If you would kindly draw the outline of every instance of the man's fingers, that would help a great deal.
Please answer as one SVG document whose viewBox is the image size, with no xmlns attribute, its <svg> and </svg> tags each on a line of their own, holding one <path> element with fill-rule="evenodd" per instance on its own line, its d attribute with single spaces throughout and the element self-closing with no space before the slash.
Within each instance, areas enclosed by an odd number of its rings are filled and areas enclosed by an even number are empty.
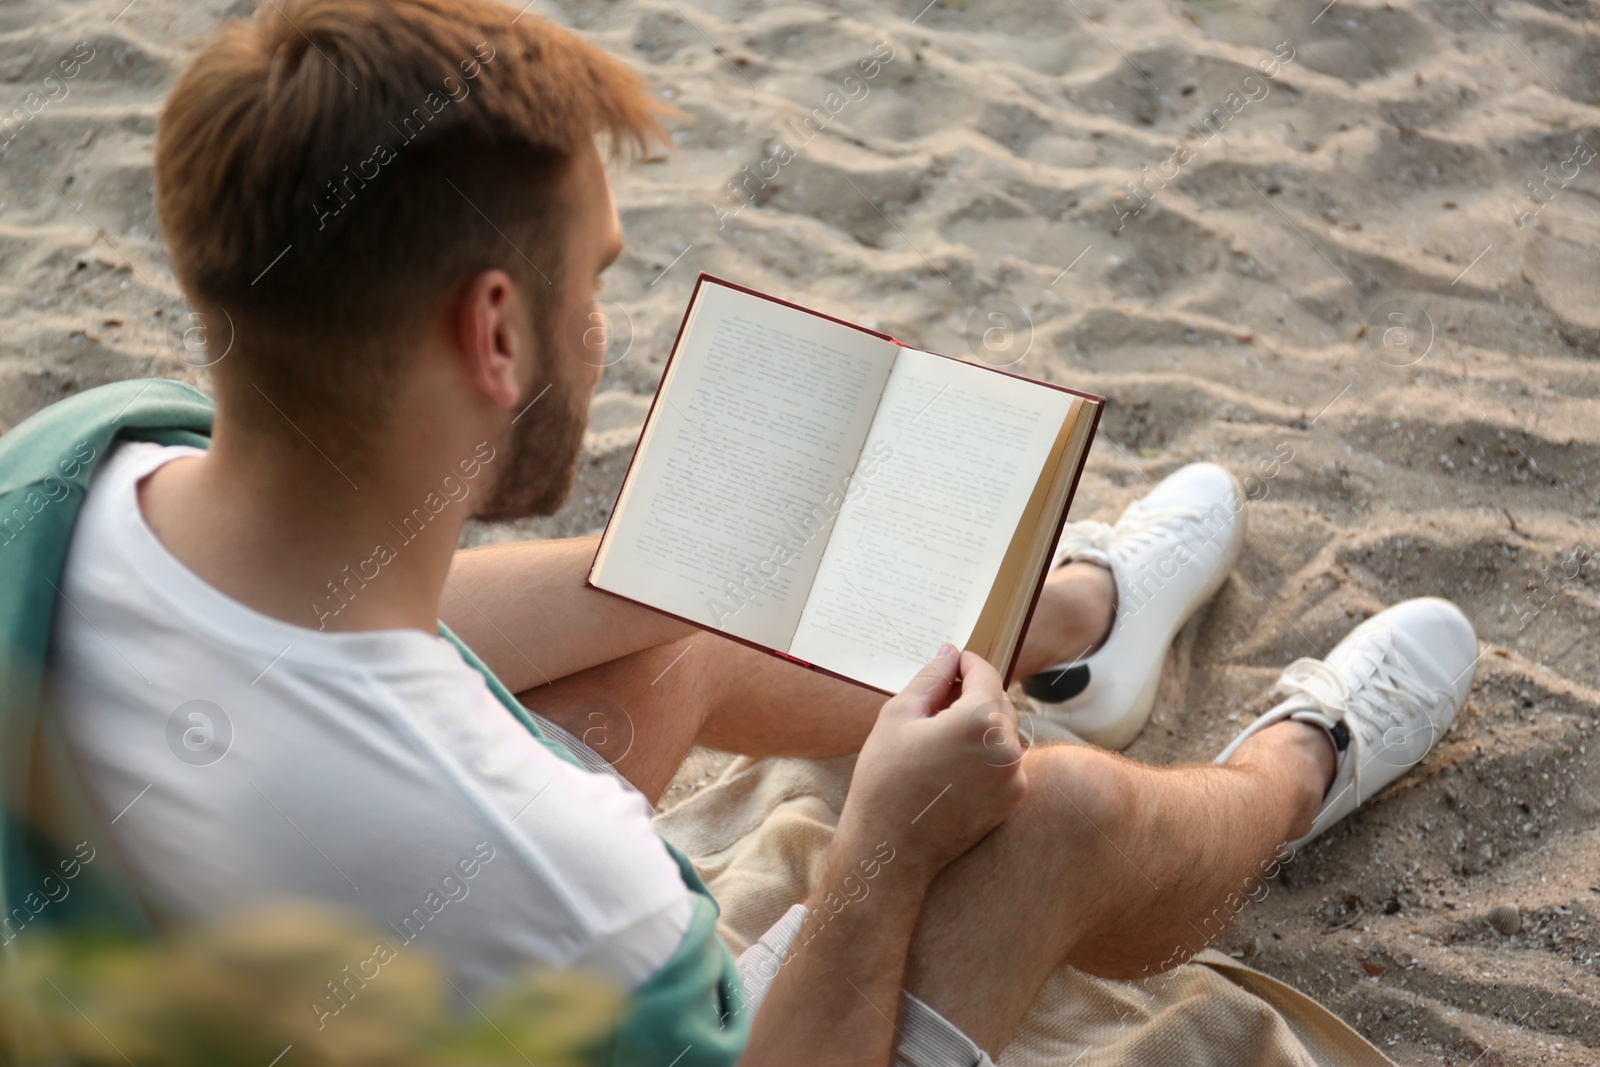
<svg viewBox="0 0 1600 1067">
<path fill-rule="evenodd" d="M 980 684 L 979 691 L 986 702 L 992 702 L 998 705 L 996 710 L 1009 721 L 1014 736 L 1020 728 L 1020 718 L 1016 707 L 1011 701 L 1004 685 L 1003 679 L 996 669 L 986 661 L 978 659 L 982 671 L 986 676 Z M 966 676 L 964 672 L 964 694 Z M 992 683 L 992 691 L 988 686 Z"/>
<path fill-rule="evenodd" d="M 978 654 L 968 651 L 962 653 L 960 661 L 961 693 L 962 698 L 971 698 L 980 701 L 1004 697 L 1005 689 L 998 671 Z"/>
<path fill-rule="evenodd" d="M 932 661 L 916 674 L 893 702 L 902 705 L 909 714 L 926 716 L 947 705 L 954 684 L 963 666 L 964 658 L 958 649 L 946 642 Z"/>
<path fill-rule="evenodd" d="M 998 767 L 1016 766 L 1022 756 L 1019 734 L 1019 714 L 1007 695 L 1000 676 L 993 666 L 975 653 L 967 652 L 962 655 L 961 690 L 957 698 L 937 716 L 951 731 L 961 731 L 967 743 L 980 749 L 984 761 Z"/>
<path fill-rule="evenodd" d="M 977 746 L 982 760 L 994 767 L 1013 767 L 1021 761 L 1023 752 L 1020 737 L 1017 711 L 1009 699 L 1003 695 L 985 700 L 963 713 L 967 729 L 966 741 Z M 953 707 L 960 708 L 967 702 L 964 698 Z"/>
</svg>

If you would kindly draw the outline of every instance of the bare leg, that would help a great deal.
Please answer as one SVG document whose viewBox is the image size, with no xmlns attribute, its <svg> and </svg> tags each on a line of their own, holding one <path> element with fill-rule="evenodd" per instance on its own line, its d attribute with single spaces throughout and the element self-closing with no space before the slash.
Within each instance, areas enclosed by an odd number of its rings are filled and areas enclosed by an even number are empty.
<svg viewBox="0 0 1600 1067">
<path fill-rule="evenodd" d="M 923 911 L 908 966 L 907 985 L 992 1053 L 1002 1049 L 1049 974 L 1064 961 L 1112 977 L 1140 977 L 1173 965 L 1197 951 L 1227 923 L 1278 847 L 1308 830 L 1333 769 L 1333 751 L 1321 730 L 1286 722 L 1255 735 L 1225 767 L 1149 768 L 1086 745 L 1033 750 L 1025 756 L 1030 793 L 1020 810 L 937 878 Z M 522 701 L 587 739 L 653 801 L 658 798 L 696 742 L 752 754 L 835 755 L 860 748 L 883 697 L 708 634 L 701 633 L 602 664 L 520 694 Z M 1111 619 L 1111 582 L 1098 566 L 1074 565 L 1053 573 L 1018 664 L 1024 674 L 1072 657 L 1102 639 Z"/>
<path fill-rule="evenodd" d="M 517 699 L 583 738 L 652 801 L 658 800 L 694 744 L 760 757 L 779 755 L 830 757 L 860 750 L 883 703 L 883 695 L 784 661 L 710 633 L 698 632 L 517 693 Z M 1110 575 L 1097 566 L 1075 563 L 1055 571 L 1047 581 L 1017 660 L 1019 677 L 1077 655 L 1107 637 L 1112 599 Z M 536 635 L 509 635 L 536 646 Z"/>
<path fill-rule="evenodd" d="M 810 671 L 709 633 L 698 633 L 566 676 L 517 694 L 520 701 L 583 738 L 654 802 L 658 799 L 694 744 L 747 755 L 825 757 L 858 751 L 885 699 L 881 694 Z M 1078 654 L 1103 639 L 1110 626 L 1112 589 L 1109 573 L 1093 564 L 1072 564 L 1051 574 L 1018 658 L 1018 675 L 1027 675 Z"/>
<path fill-rule="evenodd" d="M 1064 962 L 1109 977 L 1143 977 L 1174 965 L 1205 946 L 1235 914 L 1280 845 L 1307 832 L 1333 771 L 1333 749 L 1320 729 L 1290 722 L 1271 727 L 1248 741 L 1226 766 L 1151 768 L 1089 746 L 1056 746 L 1025 754 L 1029 793 L 1021 808 L 986 839 L 940 874 L 926 900 L 908 964 L 906 985 L 995 1055 L 1004 1046 L 1051 972 Z M 773 747 L 755 719 L 789 720 L 773 731 L 787 751 L 822 756 L 859 747 L 882 698 L 704 633 L 625 658 L 523 694 L 525 701 L 588 739 L 650 798 L 657 799 L 696 740 L 764 754 Z"/>
<path fill-rule="evenodd" d="M 1282 843 L 1307 833 L 1334 769 L 1334 750 L 1320 729 L 1285 722 L 1257 734 L 1226 765 L 1153 769 L 1088 746 L 1058 746 L 1027 753 L 1028 797 L 1012 817 L 938 876 L 924 908 L 908 966 L 906 985 L 994 1056 L 1004 1047 L 1051 972 L 1064 962 L 1105 977 L 1136 978 L 1156 974 L 1198 952 L 1230 921 L 1261 880 L 1262 869 Z"/>
<path fill-rule="evenodd" d="M 533 689 L 653 647 L 699 633 L 695 628 L 632 602 L 584 586 L 598 538 L 588 537 L 562 540 L 521 542 L 460 551 L 454 556 L 439 607 L 440 618 L 469 645 L 514 693 Z M 1109 630 L 1114 589 L 1108 572 L 1089 564 L 1079 563 L 1051 572 L 1023 645 L 1020 666 L 1027 674 L 1074 656 L 1085 646 L 1098 642 Z"/>
</svg>

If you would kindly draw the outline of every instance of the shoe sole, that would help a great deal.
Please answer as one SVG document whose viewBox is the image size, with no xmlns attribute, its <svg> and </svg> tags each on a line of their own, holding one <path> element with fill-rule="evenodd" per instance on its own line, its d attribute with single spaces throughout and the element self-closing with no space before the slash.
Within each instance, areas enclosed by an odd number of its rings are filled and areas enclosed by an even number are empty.
<svg viewBox="0 0 1600 1067">
<path fill-rule="evenodd" d="M 1241 519 L 1237 535 L 1213 578 L 1196 596 L 1180 615 L 1161 642 L 1162 657 L 1155 670 L 1151 671 L 1135 697 L 1129 713 L 1104 730 L 1084 730 L 1072 724 L 1070 711 L 1067 715 L 1066 726 L 1085 740 L 1110 750 L 1121 751 L 1130 746 L 1142 732 L 1151 714 L 1161 679 L 1167 650 L 1176 636 L 1195 614 L 1216 595 L 1233 571 L 1243 547 L 1246 534 L 1246 523 Z M 1232 472 L 1228 472 L 1238 500 L 1247 502 L 1238 510 L 1241 518 L 1248 501 L 1242 485 Z"/>
</svg>

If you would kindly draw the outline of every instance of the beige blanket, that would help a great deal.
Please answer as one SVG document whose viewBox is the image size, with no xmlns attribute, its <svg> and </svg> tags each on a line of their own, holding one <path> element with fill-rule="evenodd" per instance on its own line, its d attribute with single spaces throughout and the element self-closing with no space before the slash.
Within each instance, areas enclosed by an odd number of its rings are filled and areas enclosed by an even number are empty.
<svg viewBox="0 0 1600 1067">
<path fill-rule="evenodd" d="M 1147 986 L 1092 977 L 1064 966 L 1049 980 L 1015 1038 L 998 1059 L 999 1067 L 1145 1067 L 1170 1064 L 1283 1065 L 1390 1065 L 1392 1061 L 1321 1006 L 1283 984 L 1215 952 L 1208 952 Z M 736 955 L 758 938 L 793 905 L 803 901 L 817 878 L 838 817 L 854 757 L 831 761 L 787 760 L 736 761 L 717 781 L 656 819 L 657 829 L 690 857 L 722 907 L 722 934 Z"/>
</svg>

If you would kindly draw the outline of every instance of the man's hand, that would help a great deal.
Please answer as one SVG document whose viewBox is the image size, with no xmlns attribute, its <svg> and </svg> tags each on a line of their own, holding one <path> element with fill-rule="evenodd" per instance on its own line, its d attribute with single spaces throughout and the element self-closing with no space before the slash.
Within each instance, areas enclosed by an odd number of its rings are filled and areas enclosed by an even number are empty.
<svg viewBox="0 0 1600 1067">
<path fill-rule="evenodd" d="M 805 935 L 792 946 L 759 1012 L 741 1067 L 787 1067 L 823 1064 L 881 1064 L 892 1061 L 895 1033 L 891 1020 L 898 1003 L 910 944 L 926 892 L 939 871 L 978 842 L 1013 811 L 1025 792 L 1016 714 L 994 669 L 979 656 L 947 646 L 902 692 L 885 703 L 863 747 L 819 884 L 812 889 Z M 819 1032 L 830 1038 L 819 1047 Z"/>
<path fill-rule="evenodd" d="M 994 668 L 977 655 L 948 646 L 899 693 L 885 703 L 859 757 L 839 825 L 840 843 L 855 842 L 868 853 L 879 841 L 895 848 L 895 867 L 926 882 L 981 839 L 1016 808 L 1026 789 L 1017 730 L 1017 715 Z"/>
</svg>

